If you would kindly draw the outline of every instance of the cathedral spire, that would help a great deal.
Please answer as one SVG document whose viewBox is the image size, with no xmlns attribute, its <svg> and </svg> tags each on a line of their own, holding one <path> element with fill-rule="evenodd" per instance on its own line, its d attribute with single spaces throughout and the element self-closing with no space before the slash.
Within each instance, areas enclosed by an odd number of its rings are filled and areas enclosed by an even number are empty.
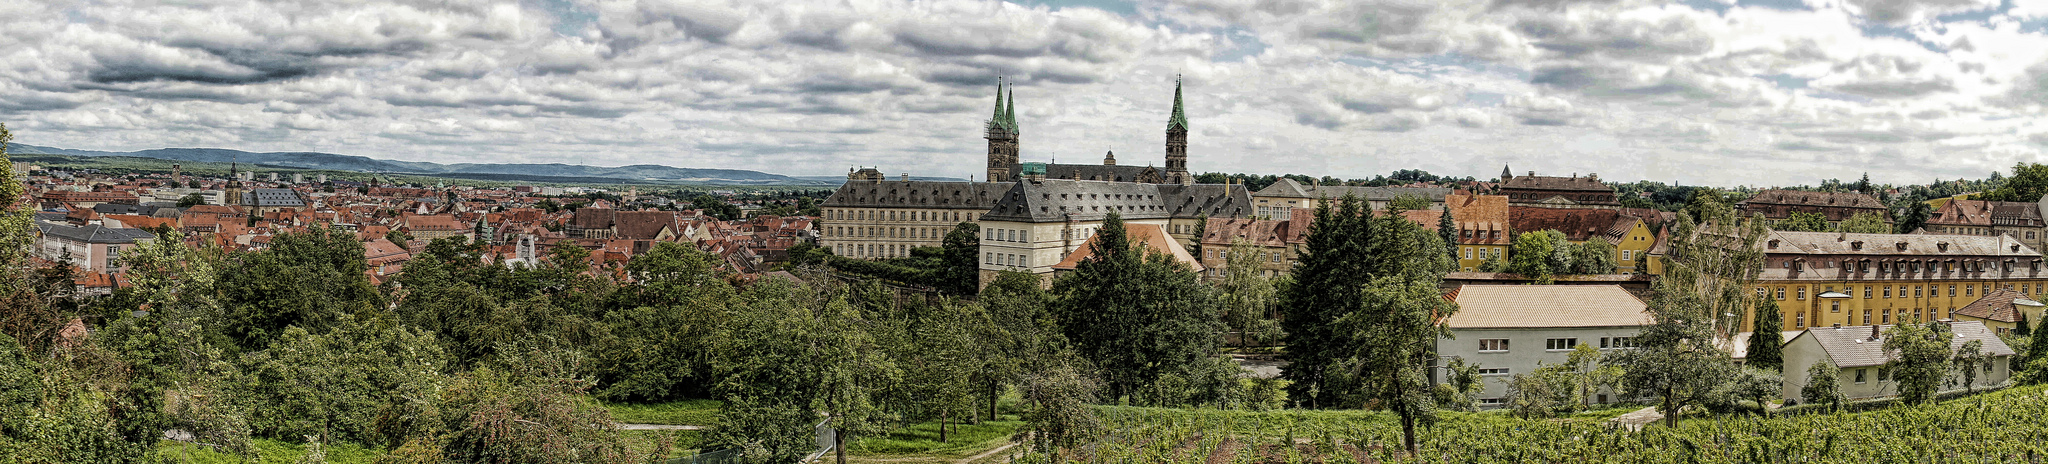
<svg viewBox="0 0 2048 464">
<path fill-rule="evenodd" d="M 999 76 L 998 86 L 994 111 L 990 124 L 991 128 L 1002 126 L 1005 118 L 1004 109 L 1005 111 L 1002 80 Z"/>
<path fill-rule="evenodd" d="M 1173 107 L 1168 129 L 1171 130 L 1176 129 L 1187 130 L 1187 121 L 1184 113 L 1182 93 L 1182 86 L 1179 78 L 1177 75 Z"/>
<path fill-rule="evenodd" d="M 1015 117 L 1015 108 L 1014 83 L 1009 88 L 1008 105 L 1004 111 L 1004 119 L 1008 130 L 1014 134 L 1021 133 L 1018 129 Z"/>
</svg>

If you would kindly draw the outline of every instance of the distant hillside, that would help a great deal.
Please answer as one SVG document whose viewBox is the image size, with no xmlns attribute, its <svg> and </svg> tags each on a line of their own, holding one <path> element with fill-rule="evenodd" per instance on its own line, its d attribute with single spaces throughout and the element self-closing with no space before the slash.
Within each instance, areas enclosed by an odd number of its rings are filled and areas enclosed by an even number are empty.
<svg viewBox="0 0 2048 464">
<path fill-rule="evenodd" d="M 791 176 L 799 179 L 830 183 L 832 185 L 838 185 L 845 182 L 847 176 Z M 947 177 L 911 176 L 909 179 L 919 181 L 932 181 L 963 182 L 968 180 L 966 179 Z M 890 179 L 900 179 L 900 177 L 890 177 Z"/>
<path fill-rule="evenodd" d="M 204 148 L 171 148 L 125 152 L 92 151 L 12 144 L 9 153 L 81 156 L 128 156 L 180 161 L 250 164 L 304 169 L 406 174 L 503 181 L 560 182 L 564 179 L 583 179 L 616 183 L 676 183 L 687 184 L 825 186 L 843 183 L 843 178 L 830 181 L 779 175 L 747 170 L 682 168 L 656 165 L 641 165 L 606 167 L 560 164 L 485 164 L 475 163 L 447 164 L 386 160 L 360 156 L 310 152 L 257 153 L 226 149 Z"/>
</svg>

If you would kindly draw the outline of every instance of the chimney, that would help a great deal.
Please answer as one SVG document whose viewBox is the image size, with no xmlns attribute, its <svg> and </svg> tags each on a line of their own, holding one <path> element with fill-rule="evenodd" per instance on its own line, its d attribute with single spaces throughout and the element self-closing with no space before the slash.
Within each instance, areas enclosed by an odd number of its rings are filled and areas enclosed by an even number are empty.
<svg viewBox="0 0 2048 464">
<path fill-rule="evenodd" d="M 1871 325 L 1871 333 L 1870 340 L 1875 341 L 1881 339 L 1881 326 L 1877 325 Z"/>
</svg>

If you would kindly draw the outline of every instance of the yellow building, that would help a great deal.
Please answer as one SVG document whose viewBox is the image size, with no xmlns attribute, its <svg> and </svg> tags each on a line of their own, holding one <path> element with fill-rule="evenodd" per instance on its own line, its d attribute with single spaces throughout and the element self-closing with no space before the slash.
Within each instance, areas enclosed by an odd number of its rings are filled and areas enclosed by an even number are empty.
<svg viewBox="0 0 2048 464">
<path fill-rule="evenodd" d="M 1649 272 L 1654 275 L 1661 273 L 1662 267 L 1657 258 L 1661 253 L 1660 243 L 1661 218 L 1655 211 L 1606 209 L 1526 207 L 1518 206 L 1510 209 L 1513 232 L 1517 235 L 1527 232 L 1555 230 L 1564 234 L 1567 242 L 1577 244 L 1596 239 L 1606 240 L 1615 247 L 1616 273 L 1628 274 L 1634 273 L 1638 260 L 1649 259 Z"/>
<path fill-rule="evenodd" d="M 2048 275 L 2043 274 L 2041 254 L 2017 240 L 2003 236 L 1891 234 L 1859 234 L 1773 231 L 1760 245 L 1765 253 L 1765 265 L 1753 290 L 1757 296 L 1778 302 L 1787 331 L 1811 327 L 1856 326 L 1954 318 L 1954 311 L 2000 289 L 2032 296 L 2048 289 Z"/>
</svg>

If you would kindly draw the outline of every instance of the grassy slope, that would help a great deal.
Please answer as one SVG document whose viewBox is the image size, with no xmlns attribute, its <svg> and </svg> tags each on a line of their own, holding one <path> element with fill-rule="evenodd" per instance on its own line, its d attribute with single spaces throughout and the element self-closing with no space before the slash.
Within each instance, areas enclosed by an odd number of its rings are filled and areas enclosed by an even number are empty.
<svg viewBox="0 0 2048 464">
<path fill-rule="evenodd" d="M 609 410 L 615 421 L 622 423 L 645 424 L 715 426 L 722 402 L 715 400 L 684 400 L 672 402 L 649 404 L 628 404 L 608 403 L 603 405 Z"/>
</svg>

